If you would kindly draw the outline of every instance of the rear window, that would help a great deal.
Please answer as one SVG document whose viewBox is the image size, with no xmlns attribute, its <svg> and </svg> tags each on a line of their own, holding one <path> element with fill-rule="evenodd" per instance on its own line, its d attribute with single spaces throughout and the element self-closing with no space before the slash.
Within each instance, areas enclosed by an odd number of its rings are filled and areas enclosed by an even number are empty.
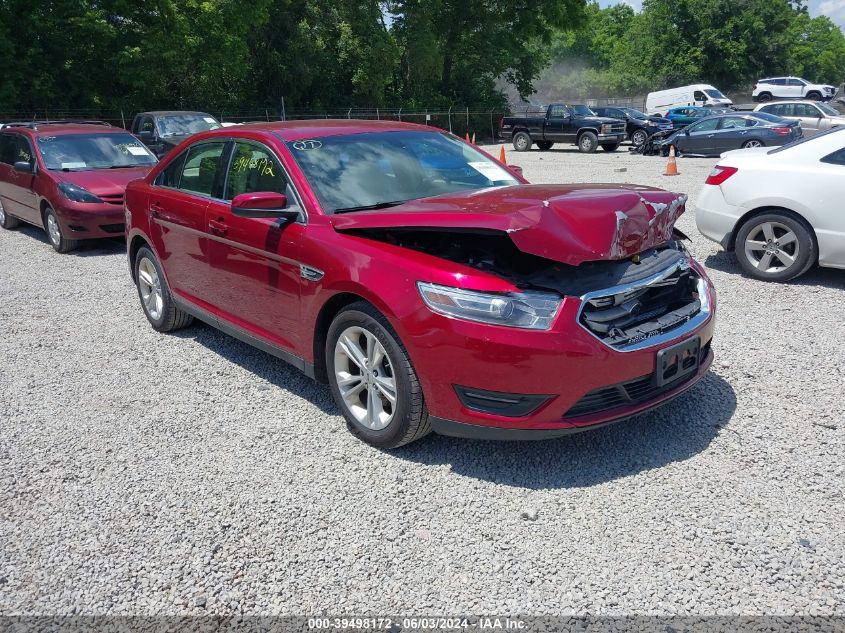
<svg viewBox="0 0 845 633">
<path fill-rule="evenodd" d="M 45 167 L 49 170 L 77 171 L 86 170 L 128 168 L 142 166 L 150 166 L 156 164 L 156 159 L 152 153 L 132 135 L 125 133 L 74 134 L 54 135 L 44 134 L 36 139 Z"/>
</svg>

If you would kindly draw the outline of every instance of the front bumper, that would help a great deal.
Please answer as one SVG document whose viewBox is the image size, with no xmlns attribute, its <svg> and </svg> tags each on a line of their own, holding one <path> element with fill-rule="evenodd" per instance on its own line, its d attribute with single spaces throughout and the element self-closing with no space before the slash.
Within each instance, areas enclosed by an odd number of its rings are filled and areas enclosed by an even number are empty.
<svg viewBox="0 0 845 633">
<path fill-rule="evenodd" d="M 554 324 L 547 332 L 482 325 L 432 314 L 417 321 L 405 323 L 414 342 L 409 351 L 421 382 L 434 430 L 444 434 L 505 439 L 527 437 L 542 438 L 563 435 L 617 421 L 657 406 L 688 389 L 705 375 L 712 360 L 709 344 L 712 340 L 715 321 L 715 294 L 702 269 L 696 264 L 696 269 L 706 282 L 710 311 L 705 320 L 690 321 L 669 332 L 659 342 L 629 350 L 616 349 L 602 342 L 578 322 L 581 298 L 565 298 Z M 587 395 L 603 389 L 644 379 L 656 373 L 658 351 L 698 336 L 704 352 L 696 371 L 664 389 L 595 410 L 573 409 Z M 466 397 L 461 397 L 461 389 L 475 390 L 483 395 L 498 393 L 505 397 L 538 396 L 542 402 L 526 415 L 508 415 L 468 406 Z"/>
<path fill-rule="evenodd" d="M 62 204 L 54 207 L 63 232 L 68 239 L 92 239 L 123 236 L 125 232 L 125 218 L 122 204 L 102 203 L 79 203 L 66 201 Z"/>
<path fill-rule="evenodd" d="M 623 132 L 624 133 L 600 134 L 598 135 L 598 139 L 599 143 L 622 143 L 626 138 L 627 134 Z"/>
</svg>

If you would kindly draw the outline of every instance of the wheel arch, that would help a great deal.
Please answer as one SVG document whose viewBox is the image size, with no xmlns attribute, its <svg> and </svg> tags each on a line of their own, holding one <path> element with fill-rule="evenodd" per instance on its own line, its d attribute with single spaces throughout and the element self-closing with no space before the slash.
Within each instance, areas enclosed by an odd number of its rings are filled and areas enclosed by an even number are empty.
<svg viewBox="0 0 845 633">
<path fill-rule="evenodd" d="M 137 282 L 135 271 L 135 259 L 138 252 L 144 245 L 152 250 L 153 250 L 151 244 L 141 235 L 136 234 L 131 238 L 127 248 L 127 254 L 130 271 L 132 276 L 133 282 Z"/>
<path fill-rule="evenodd" d="M 735 250 L 736 238 L 740 228 L 747 222 L 756 216 L 774 212 L 779 213 L 784 213 L 793 217 L 807 228 L 818 252 L 818 240 L 814 229 L 811 223 L 800 213 L 785 207 L 774 205 L 765 205 L 753 209 L 747 212 L 736 221 L 726 249 L 731 251 Z"/>
</svg>

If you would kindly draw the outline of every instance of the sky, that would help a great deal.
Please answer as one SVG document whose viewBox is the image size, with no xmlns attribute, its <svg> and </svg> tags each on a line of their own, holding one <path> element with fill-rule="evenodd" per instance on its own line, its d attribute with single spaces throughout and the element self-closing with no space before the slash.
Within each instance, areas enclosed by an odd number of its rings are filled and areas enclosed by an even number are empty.
<svg viewBox="0 0 845 633">
<path fill-rule="evenodd" d="M 808 5 L 809 11 L 811 16 L 826 15 L 841 28 L 845 27 L 845 0 L 809 0 Z M 642 0 L 625 0 L 623 1 L 638 10 L 642 7 Z M 599 4 L 604 7 L 616 4 L 623 0 L 599 0 Z"/>
</svg>

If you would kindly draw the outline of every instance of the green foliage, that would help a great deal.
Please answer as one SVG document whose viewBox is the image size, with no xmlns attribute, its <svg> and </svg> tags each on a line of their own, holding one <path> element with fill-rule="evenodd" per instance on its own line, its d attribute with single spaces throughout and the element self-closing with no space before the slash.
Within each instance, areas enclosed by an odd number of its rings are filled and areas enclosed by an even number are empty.
<svg viewBox="0 0 845 633">
<path fill-rule="evenodd" d="M 760 77 L 782 74 L 800 75 L 811 81 L 839 84 L 845 74 L 845 35 L 826 17 L 809 18 L 804 0 L 644 0 L 642 13 L 622 4 L 602 9 L 595 2 L 586 7 L 587 25 L 577 32 L 556 33 L 553 39 L 553 73 L 542 75 L 541 84 L 551 93 L 632 95 L 685 83 L 707 82 L 724 89 L 748 89 Z"/>
</svg>

